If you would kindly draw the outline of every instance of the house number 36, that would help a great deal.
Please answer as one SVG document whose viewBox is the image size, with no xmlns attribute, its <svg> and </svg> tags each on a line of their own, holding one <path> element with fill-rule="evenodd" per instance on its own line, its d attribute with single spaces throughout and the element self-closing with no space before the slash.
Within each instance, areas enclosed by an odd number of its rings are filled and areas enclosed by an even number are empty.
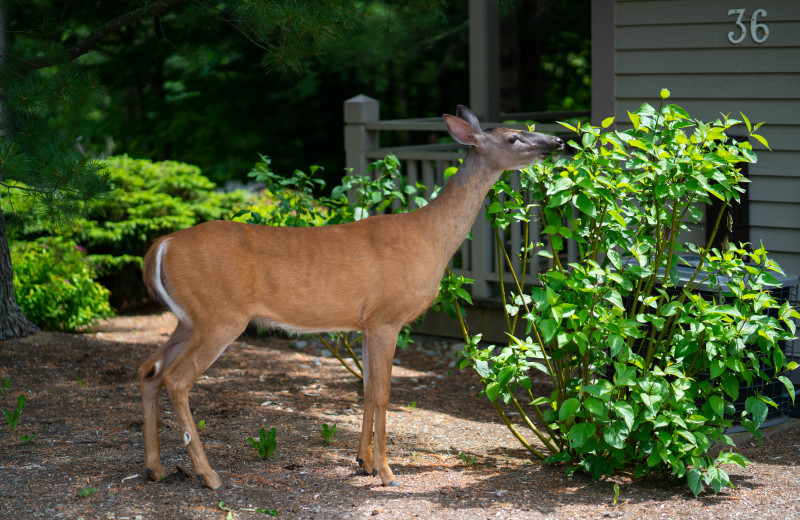
<svg viewBox="0 0 800 520">
<path fill-rule="evenodd" d="M 763 23 L 759 23 L 759 18 L 768 16 L 766 9 L 758 9 L 753 12 L 749 22 L 750 27 L 749 32 L 751 37 L 754 42 L 759 44 L 765 42 L 769 36 L 769 27 Z M 748 32 L 747 27 L 744 21 L 746 9 L 728 9 L 728 16 L 737 16 L 735 23 L 739 31 L 728 31 L 728 40 L 733 44 L 738 44 L 744 41 Z"/>
</svg>

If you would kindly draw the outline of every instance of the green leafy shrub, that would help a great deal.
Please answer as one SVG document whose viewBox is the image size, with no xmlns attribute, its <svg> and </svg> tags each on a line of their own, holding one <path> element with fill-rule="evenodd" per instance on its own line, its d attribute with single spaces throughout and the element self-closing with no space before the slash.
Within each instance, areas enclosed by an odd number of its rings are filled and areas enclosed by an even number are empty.
<svg viewBox="0 0 800 520">
<path fill-rule="evenodd" d="M 259 199 L 249 204 L 249 208 L 236 213 L 234 219 L 242 220 L 249 223 L 273 226 L 304 227 L 325 225 L 336 219 L 336 212 L 326 205 L 326 198 L 318 198 L 314 193 L 315 189 L 324 187 L 325 181 L 314 176 L 322 170 L 319 166 L 311 165 L 309 175 L 298 169 L 290 176 L 284 177 L 271 170 L 271 158 L 262 155 L 260 160 L 248 174 L 255 182 L 262 183 L 267 187 Z"/>
<path fill-rule="evenodd" d="M 479 336 L 470 336 L 459 313 L 467 344 L 458 366 L 474 368 L 484 386 L 483 391 L 517 439 L 536 456 L 551 462 L 569 463 L 569 471 L 582 470 L 596 479 L 624 471 L 639 477 L 650 474 L 669 475 L 686 482 L 696 496 L 706 484 L 716 492 L 730 483 L 723 464 L 747 464 L 745 457 L 724 449 L 714 458 L 708 453 L 712 446 L 732 447 L 734 443 L 724 431 L 737 420 L 758 438 L 772 399 L 762 393 L 746 398 L 743 411 L 733 408 L 741 387 L 779 378 L 793 399 L 794 387 L 784 374 L 798 365 L 787 362 L 782 345 L 793 338 L 798 312 L 771 294 L 781 270 L 763 249 L 732 244 L 724 250 L 682 242 L 678 231 L 703 218 L 698 207 L 716 198 L 728 203 L 739 198 L 745 180 L 737 164 L 757 160 L 750 144 L 727 137 L 728 129 L 743 122 L 726 117 L 709 124 L 692 118 L 681 108 L 668 103 L 656 108 L 646 104 L 630 116 L 630 130 L 603 132 L 613 119 L 604 120 L 602 127 L 565 125 L 577 134 L 570 145 L 577 150 L 575 158 L 543 163 L 521 172 L 521 190 L 513 190 L 505 177 L 495 187 L 487 214 L 496 230 L 499 259 L 511 272 L 510 291 L 502 287 L 510 342 L 503 347 L 481 345 Z M 551 267 L 538 274 L 539 285 L 526 290 L 523 273 L 514 273 L 505 245 L 504 230 L 512 221 L 530 222 L 538 212 L 542 243 L 526 242 L 518 253 L 524 266 L 534 253 L 546 258 Z M 542 372 L 552 385 L 552 393 L 536 396 L 531 373 Z M 566 264 L 566 242 L 577 248 L 577 261 Z M 507 407 L 521 417 L 522 431 L 508 418 Z M 743 117 L 749 136 L 764 143 L 748 120 Z M 546 447 L 543 454 L 525 434 L 526 430 Z M 457 304 L 457 292 L 445 295 Z M 713 230 L 720 232 L 721 212 Z M 680 270 L 690 273 L 681 280 Z"/>
<path fill-rule="evenodd" d="M 40 327 L 53 330 L 74 331 L 90 326 L 99 319 L 110 316 L 109 291 L 94 280 L 95 274 L 81 249 L 74 242 L 54 237 L 28 242 L 16 242 L 11 245 L 11 255 L 14 272 L 14 286 L 16 299 L 27 318 Z"/>
<path fill-rule="evenodd" d="M 197 166 L 171 161 L 154 162 L 122 156 L 108 158 L 105 162 L 115 188 L 108 198 L 93 207 L 85 219 L 78 221 L 69 235 L 89 250 L 100 274 L 100 281 L 112 291 L 114 305 L 135 304 L 147 298 L 141 280 L 141 258 L 153 240 L 160 236 L 203 222 L 222 218 L 229 215 L 249 197 L 246 192 L 216 193 L 215 184 L 206 178 Z"/>
</svg>

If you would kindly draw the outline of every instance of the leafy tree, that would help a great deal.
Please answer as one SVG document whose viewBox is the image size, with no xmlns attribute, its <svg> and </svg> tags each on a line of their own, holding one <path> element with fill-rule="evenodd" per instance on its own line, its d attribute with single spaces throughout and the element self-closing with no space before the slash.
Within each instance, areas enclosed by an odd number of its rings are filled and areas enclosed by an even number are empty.
<svg viewBox="0 0 800 520">
<path fill-rule="evenodd" d="M 67 41 L 67 45 L 31 46 L 23 39 L 18 48 L 13 48 L 4 40 L 2 47 L 2 72 L 0 76 L 0 102 L 3 106 L 2 135 L 0 139 L 0 186 L 7 190 L 16 189 L 25 191 L 33 200 L 32 209 L 51 223 L 76 214 L 88 203 L 108 193 L 109 186 L 101 164 L 84 154 L 74 141 L 75 137 L 55 129 L 49 122 L 52 118 L 84 116 L 78 109 L 64 111 L 63 107 L 81 107 L 99 91 L 91 78 L 74 74 L 71 62 L 86 53 L 110 33 L 138 19 L 156 16 L 177 2 L 173 0 L 140 8 L 115 18 L 74 43 Z M 6 235 L 6 224 L 0 208 L 0 339 L 23 336 L 36 328 L 25 318 L 14 297 L 12 268 Z M 7 19 L 7 7 L 6 3 L 1 16 L 4 26 Z M 3 37 L 9 32 L 3 27 Z"/>
<path fill-rule="evenodd" d="M 342 168 L 340 131 L 341 125 L 341 101 L 358 93 L 413 102 L 383 107 L 389 117 L 407 113 L 440 115 L 448 96 L 466 97 L 466 7 L 460 2 L 435 0 L 347 2 L 297 2 L 261 0 L 257 2 L 181 2 L 159 16 L 135 20 L 98 42 L 92 51 L 79 57 L 72 65 L 104 87 L 99 97 L 91 101 L 90 117 L 50 120 L 52 125 L 67 127 L 73 135 L 80 135 L 82 148 L 96 154 L 125 153 L 134 157 L 156 160 L 172 159 L 198 165 L 215 183 L 232 178 L 244 179 L 258 153 L 269 153 L 277 171 L 289 171 L 313 157 L 331 176 L 340 175 Z M 100 26 L 136 1 L 103 3 L 86 8 L 46 1 L 10 3 L 11 22 L 16 48 L 46 49 L 63 40 L 68 46 L 89 33 L 88 28 Z M 62 13 L 57 19 L 43 13 Z M 452 76 L 460 68 L 462 77 Z"/>
</svg>

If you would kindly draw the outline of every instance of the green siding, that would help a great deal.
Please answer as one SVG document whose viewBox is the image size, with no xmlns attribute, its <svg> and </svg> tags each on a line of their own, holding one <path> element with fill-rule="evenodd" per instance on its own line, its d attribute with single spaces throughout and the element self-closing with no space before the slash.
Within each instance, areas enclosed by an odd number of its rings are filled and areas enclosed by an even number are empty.
<svg viewBox="0 0 800 520">
<path fill-rule="evenodd" d="M 760 133 L 769 140 L 773 152 L 755 143 L 760 162 L 750 165 L 750 197 L 751 241 L 757 245 L 761 240 L 782 264 L 786 272 L 800 273 L 800 0 L 738 0 L 730 2 L 715 0 L 614 0 L 614 50 L 613 69 L 614 113 L 620 122 L 627 122 L 627 110 L 633 110 L 643 102 L 659 103 L 658 94 L 663 87 L 671 91 L 670 101 L 682 106 L 695 116 L 704 119 L 715 119 L 722 113 L 738 118 L 741 110 L 753 122 L 765 122 Z M 750 36 L 749 20 L 755 9 L 765 9 L 768 14 L 758 20 L 769 27 L 769 37 L 762 43 L 756 43 Z M 728 39 L 729 30 L 739 35 L 735 17 L 727 14 L 731 8 L 746 8 L 745 25 L 748 33 L 740 44 L 732 44 Z"/>
</svg>

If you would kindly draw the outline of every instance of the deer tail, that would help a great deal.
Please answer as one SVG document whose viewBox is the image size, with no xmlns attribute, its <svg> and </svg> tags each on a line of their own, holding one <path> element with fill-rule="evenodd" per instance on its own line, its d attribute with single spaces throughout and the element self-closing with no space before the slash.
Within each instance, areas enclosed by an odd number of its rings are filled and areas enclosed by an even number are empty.
<svg viewBox="0 0 800 520">
<path fill-rule="evenodd" d="M 167 249 L 169 238 L 163 236 L 153 244 L 145 256 L 143 262 L 143 277 L 145 285 L 153 298 L 166 307 L 178 318 L 178 320 L 186 325 L 191 325 L 191 320 L 187 312 L 178 304 L 165 285 L 165 281 L 168 286 L 168 275 L 165 271 L 163 263 L 163 259 Z"/>
</svg>

